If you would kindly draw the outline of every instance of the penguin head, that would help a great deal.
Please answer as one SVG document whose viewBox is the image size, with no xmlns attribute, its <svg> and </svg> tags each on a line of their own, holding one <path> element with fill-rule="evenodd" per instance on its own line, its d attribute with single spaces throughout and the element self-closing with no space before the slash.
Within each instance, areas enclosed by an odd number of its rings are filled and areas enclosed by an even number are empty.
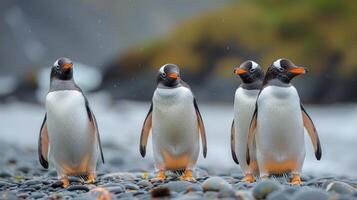
<svg viewBox="0 0 357 200">
<path fill-rule="evenodd" d="M 267 82 L 271 80 L 276 79 L 283 83 L 289 84 L 292 79 L 297 76 L 300 75 L 304 74 L 308 72 L 308 69 L 303 67 L 298 66 L 289 60 L 284 58 L 282 58 L 277 60 L 269 67 L 265 78 L 265 82 Z"/>
<path fill-rule="evenodd" d="M 260 65 L 253 61 L 249 60 L 244 62 L 240 65 L 240 66 L 234 69 L 234 74 L 239 75 L 243 83 L 250 84 L 248 83 L 253 83 L 258 81 L 262 81 L 264 77 L 264 72 Z"/>
<path fill-rule="evenodd" d="M 160 83 L 168 87 L 174 87 L 178 85 L 179 83 L 180 77 L 180 73 L 179 68 L 177 65 L 173 64 L 166 64 L 160 68 L 157 77 L 157 83 Z"/>
<path fill-rule="evenodd" d="M 73 77 L 73 65 L 72 61 L 68 58 L 63 57 L 58 59 L 57 59 L 53 65 L 51 71 L 51 79 L 54 78 L 62 80 L 71 80 Z"/>
</svg>

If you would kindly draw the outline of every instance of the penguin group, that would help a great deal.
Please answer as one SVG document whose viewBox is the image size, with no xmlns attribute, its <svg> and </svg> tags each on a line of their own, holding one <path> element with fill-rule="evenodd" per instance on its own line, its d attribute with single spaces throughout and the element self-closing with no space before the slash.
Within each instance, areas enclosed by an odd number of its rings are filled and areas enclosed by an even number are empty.
<svg viewBox="0 0 357 200">
<path fill-rule="evenodd" d="M 234 101 L 234 115 L 231 127 L 230 142 L 232 157 L 235 163 L 239 164 L 244 176 L 243 181 L 250 183 L 255 182 L 257 178 L 266 179 L 273 175 L 289 175 L 291 185 L 302 185 L 300 176 L 305 156 L 304 133 L 305 129 L 311 139 L 317 160 L 321 159 L 322 151 L 317 131 L 312 120 L 306 111 L 295 87 L 290 83 L 294 77 L 307 73 L 308 69 L 296 65 L 289 60 L 284 58 L 277 60 L 270 65 L 266 73 L 258 63 L 250 60 L 244 62 L 232 72 L 241 78 L 241 83 L 235 92 Z M 69 186 L 69 176 L 77 176 L 83 178 L 88 183 L 95 183 L 98 156 L 104 162 L 98 125 L 94 114 L 85 95 L 74 80 L 72 60 L 66 58 L 60 58 L 52 65 L 50 77 L 50 88 L 47 94 L 45 102 L 46 113 L 40 129 L 38 148 L 39 160 L 44 169 L 53 166 L 56 170 L 59 178 L 65 187 Z M 207 156 L 207 142 L 204 123 L 198 104 L 190 86 L 181 77 L 179 66 L 172 64 L 166 64 L 158 70 L 156 85 L 150 108 L 144 121 L 141 132 L 139 150 L 140 154 L 145 158 L 148 139 L 151 134 L 156 177 L 150 181 L 165 181 L 167 171 L 181 171 L 180 180 L 195 182 L 193 171 L 197 163 L 201 142 L 203 157 Z"/>
</svg>

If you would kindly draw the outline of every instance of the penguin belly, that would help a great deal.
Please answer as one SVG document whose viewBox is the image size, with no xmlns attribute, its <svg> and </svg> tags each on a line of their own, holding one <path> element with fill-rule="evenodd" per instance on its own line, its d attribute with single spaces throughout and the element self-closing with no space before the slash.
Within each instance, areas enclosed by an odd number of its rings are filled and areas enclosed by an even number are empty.
<svg viewBox="0 0 357 200">
<path fill-rule="evenodd" d="M 249 166 L 246 161 L 246 157 L 247 143 L 248 133 L 251 120 L 254 113 L 256 101 L 259 91 L 260 90 L 247 90 L 240 87 L 236 91 L 235 95 L 234 108 L 234 116 L 236 140 L 236 144 L 235 148 L 237 153 L 239 164 L 242 170 L 243 174 L 247 175 L 248 174 L 259 175 L 258 167 L 257 165 L 255 153 L 255 143 L 251 153 L 252 157 L 251 158 L 251 162 Z"/>
<path fill-rule="evenodd" d="M 159 88 L 155 91 L 153 99 L 153 112 L 152 125 L 153 145 L 156 170 L 168 170 L 191 169 L 194 167 L 198 158 L 199 150 L 199 137 L 197 117 L 193 102 L 194 98 L 190 90 L 184 87 L 180 87 L 172 89 L 165 89 Z"/>
<path fill-rule="evenodd" d="M 47 118 L 50 149 L 49 156 L 57 170 L 59 176 L 76 175 L 84 175 L 95 172 L 97 155 L 96 154 L 96 138 L 94 130 L 91 129 L 87 112 L 85 105 L 85 100 L 83 96 L 80 92 L 71 90 L 66 90 L 60 91 L 51 92 L 47 95 L 46 102 Z"/>
<path fill-rule="evenodd" d="M 296 173 L 300 173 L 305 156 L 304 129 L 300 105 L 300 100 L 296 89 L 292 86 L 287 87 L 267 86 L 261 93 L 258 100 L 258 111 L 257 126 L 256 139 L 257 159 L 260 172 L 260 176 L 264 176 L 272 174 Z"/>
</svg>

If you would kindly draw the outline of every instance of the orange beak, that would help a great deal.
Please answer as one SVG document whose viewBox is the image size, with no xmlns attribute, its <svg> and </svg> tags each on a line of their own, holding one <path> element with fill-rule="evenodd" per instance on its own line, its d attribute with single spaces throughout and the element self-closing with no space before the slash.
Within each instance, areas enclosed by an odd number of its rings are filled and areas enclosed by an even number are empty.
<svg viewBox="0 0 357 200">
<path fill-rule="evenodd" d="M 72 63 L 67 63 L 63 65 L 63 69 L 67 71 L 68 71 L 72 69 L 73 65 Z"/>
<path fill-rule="evenodd" d="M 248 72 L 245 70 L 240 68 L 236 68 L 238 69 L 234 70 L 234 72 L 236 75 L 240 75 L 245 74 Z"/>
<path fill-rule="evenodd" d="M 297 68 L 290 69 L 289 72 L 296 75 L 305 74 L 306 72 L 306 70 L 304 68 L 300 67 L 295 67 Z"/>
<path fill-rule="evenodd" d="M 178 74 L 174 73 L 170 74 L 167 76 L 173 79 L 177 79 L 178 78 Z"/>
</svg>

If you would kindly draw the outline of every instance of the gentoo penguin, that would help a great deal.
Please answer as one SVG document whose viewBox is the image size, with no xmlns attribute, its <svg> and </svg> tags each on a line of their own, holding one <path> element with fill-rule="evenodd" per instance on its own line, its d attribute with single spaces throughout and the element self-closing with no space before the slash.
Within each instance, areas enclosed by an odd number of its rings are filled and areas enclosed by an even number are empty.
<svg viewBox="0 0 357 200">
<path fill-rule="evenodd" d="M 256 62 L 248 60 L 242 63 L 239 67 L 234 70 L 234 74 L 240 76 L 242 82 L 238 88 L 235 93 L 234 106 L 234 119 L 232 123 L 231 130 L 231 148 L 233 160 L 240 165 L 242 171 L 245 176 L 246 177 L 242 180 L 250 183 L 255 181 L 254 177 L 259 175 L 258 167 L 256 163 L 255 152 L 255 148 L 252 149 L 252 154 L 251 163 L 248 167 L 246 160 L 246 152 L 248 133 L 250 121 L 253 115 L 255 107 L 256 100 L 259 92 L 261 88 L 264 77 L 264 72 L 260 66 Z"/>
<path fill-rule="evenodd" d="M 155 166 L 157 172 L 156 179 L 161 181 L 166 179 L 165 171 L 169 170 L 173 171 L 180 170 L 184 170 L 184 174 L 179 179 L 189 181 L 195 181 L 192 172 L 197 162 L 199 151 L 199 134 L 201 137 L 203 148 L 203 156 L 206 157 L 207 147 L 204 124 L 195 98 L 190 88 L 180 77 L 179 67 L 173 64 L 166 64 L 161 67 L 157 76 L 157 87 L 154 93 L 151 106 L 143 125 L 140 141 L 140 154 L 145 157 L 148 138 L 151 131 Z"/>
<path fill-rule="evenodd" d="M 290 82 L 295 76 L 307 73 L 307 69 L 296 65 L 287 59 L 278 59 L 269 67 L 264 79 L 263 86 L 258 97 L 253 117 L 251 121 L 248 139 L 247 158 L 247 163 L 250 163 L 250 155 L 249 151 L 253 145 L 255 139 L 256 145 L 256 156 L 261 178 L 265 179 L 274 174 L 278 175 L 290 173 L 292 176 L 290 183 L 294 185 L 301 185 L 300 175 L 305 157 L 304 126 L 305 127 L 312 141 L 317 160 L 320 160 L 322 153 L 319 138 L 313 122 L 307 113 L 302 104 L 296 89 Z"/>
<path fill-rule="evenodd" d="M 104 161 L 96 119 L 89 105 L 88 101 L 81 90 L 76 84 L 73 78 L 73 65 L 70 59 L 66 58 L 60 58 L 54 64 L 51 70 L 50 79 L 50 88 L 45 100 L 46 113 L 40 131 L 38 148 L 39 156 L 39 161 L 44 168 L 48 168 L 49 162 L 56 168 L 58 176 L 62 181 L 65 188 L 69 185 L 68 176 L 78 176 L 87 178 L 87 182 L 91 183 L 95 181 L 98 146 L 100 151 L 101 157 L 104 164 Z"/>
</svg>

